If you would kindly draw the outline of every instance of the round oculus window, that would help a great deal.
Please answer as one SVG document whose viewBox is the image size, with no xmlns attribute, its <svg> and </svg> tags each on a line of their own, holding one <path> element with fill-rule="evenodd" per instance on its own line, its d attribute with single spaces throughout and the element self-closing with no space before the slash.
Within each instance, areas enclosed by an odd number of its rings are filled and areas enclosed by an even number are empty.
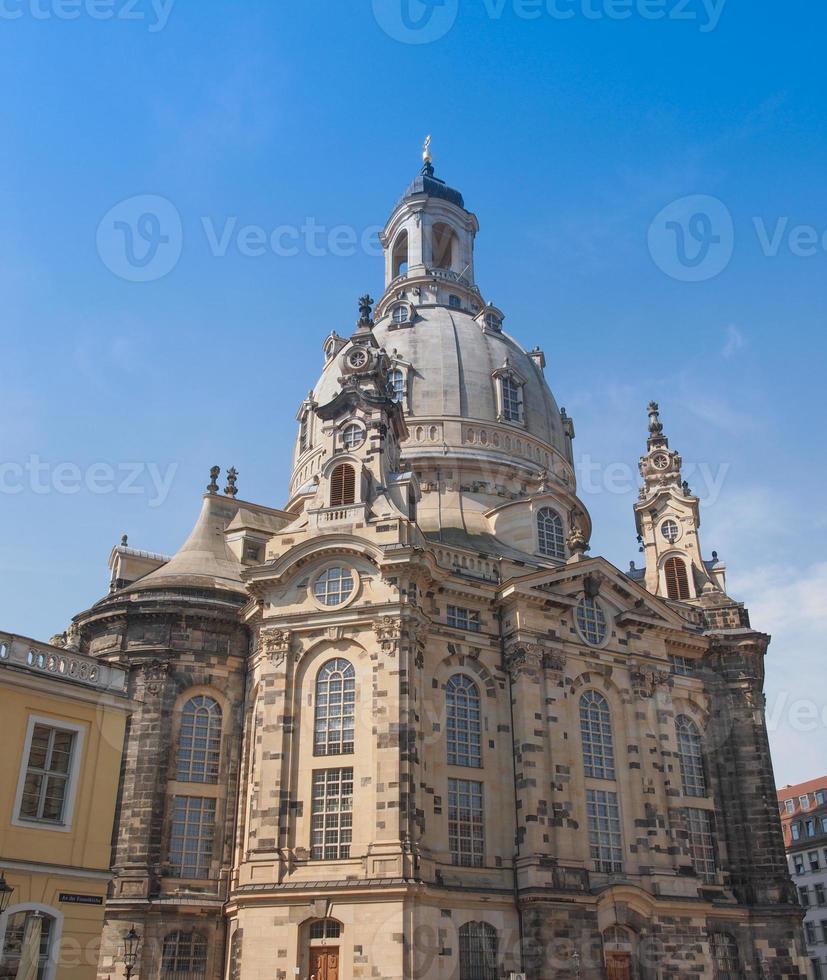
<svg viewBox="0 0 827 980">
<path fill-rule="evenodd" d="M 666 455 L 661 453 L 654 456 L 652 461 L 655 467 L 659 469 L 664 469 L 668 467 L 669 463 L 669 457 Z"/>
<path fill-rule="evenodd" d="M 316 580 L 313 589 L 316 600 L 326 606 L 340 606 L 351 597 L 355 589 L 355 579 L 353 571 L 345 567 L 335 566 L 327 569 L 320 574 Z"/>
<path fill-rule="evenodd" d="M 361 349 L 358 349 L 351 352 L 348 357 L 348 363 L 353 368 L 362 368 L 368 363 L 368 356 L 367 352 Z"/>
<path fill-rule="evenodd" d="M 608 635 L 608 627 L 604 612 L 596 599 L 588 597 L 583 597 L 576 608 L 576 619 L 578 630 L 585 641 L 591 645 L 598 646 L 604 642 Z"/>
<path fill-rule="evenodd" d="M 677 522 L 672 519 L 667 519 L 661 524 L 660 529 L 662 535 L 669 543 L 673 543 L 677 541 L 680 535 L 680 528 Z"/>
<path fill-rule="evenodd" d="M 359 424 L 352 423 L 345 426 L 342 432 L 342 441 L 346 450 L 351 451 L 361 446 L 365 439 L 365 431 Z"/>
</svg>

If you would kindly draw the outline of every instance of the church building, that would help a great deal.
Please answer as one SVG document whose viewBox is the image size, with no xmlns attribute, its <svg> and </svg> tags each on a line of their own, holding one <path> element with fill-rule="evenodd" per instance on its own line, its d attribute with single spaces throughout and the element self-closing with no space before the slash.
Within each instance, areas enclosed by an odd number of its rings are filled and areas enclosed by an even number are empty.
<svg viewBox="0 0 827 980">
<path fill-rule="evenodd" d="M 98 977 L 123 977 L 122 937 L 133 925 L 141 940 L 134 976 L 143 980 L 546 980 L 553 978 L 782 978 L 806 976 L 800 911 L 787 869 L 763 707 L 764 658 L 770 637 L 752 628 L 746 608 L 726 592 L 725 567 L 701 548 L 699 501 L 682 478 L 680 454 L 670 447 L 656 403 L 650 405 L 640 496 L 633 510 L 646 568 L 623 571 L 591 552 L 592 520 L 577 493 L 572 448 L 574 424 L 549 390 L 540 348 L 526 349 L 505 329 L 505 313 L 485 299 L 473 272 L 477 220 L 458 191 L 437 178 L 428 152 L 423 167 L 397 203 L 384 227 L 385 289 L 379 301 L 363 296 L 355 328 L 323 339 L 321 376 L 298 409 L 292 475 L 283 507 L 242 500 L 236 471 L 213 470 L 193 531 L 172 558 L 120 544 L 111 552 L 111 592 L 72 620 L 66 644 L 127 672 L 135 708 L 127 735 L 113 846 L 113 872 Z"/>
</svg>

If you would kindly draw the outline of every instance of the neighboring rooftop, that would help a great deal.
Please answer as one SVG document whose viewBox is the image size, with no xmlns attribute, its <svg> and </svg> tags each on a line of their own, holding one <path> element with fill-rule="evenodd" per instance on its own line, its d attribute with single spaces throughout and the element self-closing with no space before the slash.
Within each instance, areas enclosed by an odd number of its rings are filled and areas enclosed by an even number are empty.
<svg viewBox="0 0 827 980">
<path fill-rule="evenodd" d="M 45 677 L 51 680 L 114 695 L 127 696 L 127 675 L 125 671 L 75 651 L 14 634 L 0 632 L 0 669 L 20 670 L 34 676 Z"/>
</svg>

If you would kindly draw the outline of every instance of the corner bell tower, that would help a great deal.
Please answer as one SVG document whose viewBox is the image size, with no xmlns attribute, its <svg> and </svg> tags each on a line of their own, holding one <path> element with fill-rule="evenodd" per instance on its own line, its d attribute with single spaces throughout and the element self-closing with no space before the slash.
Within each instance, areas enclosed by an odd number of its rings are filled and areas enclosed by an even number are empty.
<svg viewBox="0 0 827 980">
<path fill-rule="evenodd" d="M 649 403 L 649 434 L 646 454 L 640 458 L 639 468 L 643 481 L 638 501 L 634 507 L 637 530 L 646 562 L 645 585 L 651 593 L 672 599 L 692 600 L 711 592 L 724 591 L 723 568 L 714 562 L 705 563 L 702 557 L 698 532 L 700 525 L 699 498 L 693 495 L 681 472 L 682 458 L 678 452 L 670 449 L 659 416 L 659 406 L 655 401 Z"/>
</svg>

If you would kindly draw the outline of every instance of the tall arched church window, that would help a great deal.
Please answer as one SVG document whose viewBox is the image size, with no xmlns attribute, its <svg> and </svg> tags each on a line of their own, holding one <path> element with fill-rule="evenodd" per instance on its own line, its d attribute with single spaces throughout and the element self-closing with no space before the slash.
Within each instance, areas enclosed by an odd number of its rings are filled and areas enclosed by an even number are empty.
<svg viewBox="0 0 827 980">
<path fill-rule="evenodd" d="M 0 976 L 7 977 L 23 976 L 19 971 L 21 963 L 31 956 L 30 950 L 37 949 L 36 972 L 26 972 L 24 976 L 44 980 L 49 976 L 50 962 L 53 958 L 52 944 L 56 929 L 54 918 L 45 913 L 32 910 L 15 911 L 11 910 L 6 921 L 5 933 L 2 939 L 2 954 L 0 970 Z"/>
<path fill-rule="evenodd" d="M 667 594 L 668 598 L 683 600 L 690 598 L 690 593 L 686 563 L 682 558 L 674 556 L 667 559 L 664 565 L 664 570 Z"/>
<path fill-rule="evenodd" d="M 590 778 L 615 780 L 615 768 L 610 710 L 607 700 L 597 691 L 587 691 L 580 698 L 580 721 L 583 757 L 585 775 Z"/>
<path fill-rule="evenodd" d="M 319 671 L 316 679 L 314 737 L 314 755 L 321 756 L 352 754 L 354 750 L 355 705 L 355 672 L 351 663 L 340 657 L 325 663 Z"/>
<path fill-rule="evenodd" d="M 206 976 L 208 943 L 206 937 L 198 932 L 173 931 L 164 938 L 161 975 L 162 980 L 179 980 L 184 977 L 188 980 L 198 980 Z"/>
<path fill-rule="evenodd" d="M 680 763 L 683 793 L 687 796 L 698 797 L 707 797 L 707 790 L 703 752 L 703 745 L 701 733 L 694 721 L 687 716 L 681 715 L 676 720 L 676 733 Z"/>
<path fill-rule="evenodd" d="M 545 507 L 538 511 L 537 518 L 537 524 L 539 551 L 543 555 L 557 559 L 565 559 L 565 546 L 563 522 L 559 514 L 551 508 Z"/>
<path fill-rule="evenodd" d="M 407 231 L 403 230 L 398 236 L 393 246 L 392 259 L 392 278 L 406 274 L 408 269 L 409 248 Z"/>
<path fill-rule="evenodd" d="M 446 688 L 448 763 L 452 765 L 480 768 L 482 764 L 481 743 L 481 708 L 479 690 L 474 682 L 464 675 L 456 674 L 449 679 Z"/>
<path fill-rule="evenodd" d="M 353 504 L 355 500 L 355 470 L 351 465 L 342 463 L 335 467 L 330 478 L 330 506 L 341 506 Z"/>
<path fill-rule="evenodd" d="M 183 782 L 208 783 L 217 783 L 219 774 L 222 727 L 222 712 L 218 703 L 213 699 L 205 695 L 198 695 L 187 701 L 182 710 L 177 756 L 176 779 Z"/>
<path fill-rule="evenodd" d="M 432 253 L 433 267 L 441 269 L 450 270 L 454 268 L 456 244 L 456 236 L 453 230 L 447 224 L 438 223 L 433 226 L 432 235 Z"/>
<path fill-rule="evenodd" d="M 500 975 L 498 965 L 498 936 L 495 928 L 487 922 L 468 922 L 459 929 L 460 980 L 498 980 Z"/>
</svg>

